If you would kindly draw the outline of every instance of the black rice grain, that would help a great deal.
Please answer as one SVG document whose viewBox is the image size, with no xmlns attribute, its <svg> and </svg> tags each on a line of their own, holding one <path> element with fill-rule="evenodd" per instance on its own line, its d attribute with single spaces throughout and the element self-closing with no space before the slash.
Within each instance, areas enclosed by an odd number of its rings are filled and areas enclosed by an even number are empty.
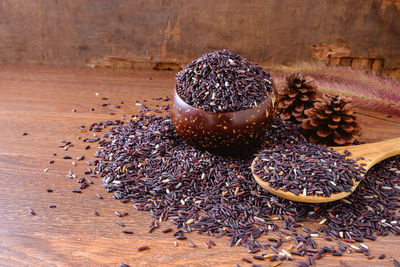
<svg viewBox="0 0 400 267">
<path fill-rule="evenodd" d="M 314 265 L 314 260 L 312 256 L 307 256 L 307 264 L 310 265 Z"/>
<path fill-rule="evenodd" d="M 252 261 L 250 259 L 246 258 L 243 257 L 242 260 L 248 263 L 252 263 Z"/>
<path fill-rule="evenodd" d="M 269 261 L 271 261 L 272 262 L 278 260 L 279 257 L 276 255 L 271 257 L 270 256 Z"/>
<path fill-rule="evenodd" d="M 341 256 L 344 254 L 341 252 L 337 251 L 333 251 L 331 252 L 332 256 Z"/>
<path fill-rule="evenodd" d="M 163 229 L 162 232 L 164 233 L 168 233 L 172 231 L 172 228 L 165 228 L 167 229 Z"/>
<path fill-rule="evenodd" d="M 137 247 L 137 251 L 141 252 L 142 251 L 150 249 L 150 247 L 148 246 L 142 246 L 138 248 Z"/>
<path fill-rule="evenodd" d="M 265 258 L 263 256 L 255 255 L 252 257 L 257 260 L 265 260 Z"/>
<path fill-rule="evenodd" d="M 123 217 L 123 214 L 118 211 L 115 210 L 114 213 L 116 215 L 119 217 Z"/>
</svg>

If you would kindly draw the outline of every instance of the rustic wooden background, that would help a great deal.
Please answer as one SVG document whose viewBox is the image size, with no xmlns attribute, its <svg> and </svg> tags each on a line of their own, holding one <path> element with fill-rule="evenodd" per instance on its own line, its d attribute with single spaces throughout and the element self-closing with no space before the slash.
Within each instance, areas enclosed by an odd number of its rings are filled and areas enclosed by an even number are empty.
<svg viewBox="0 0 400 267">
<path fill-rule="evenodd" d="M 232 50 L 258 63 L 279 64 L 291 64 L 301 61 L 320 60 L 332 65 L 344 65 L 373 70 L 400 79 L 400 0 L 331 0 L 325 1 L 307 0 L 303 1 L 293 0 L 253 0 L 249 1 L 233 0 L 210 1 L 152 0 L 131 1 L 123 0 L 72 0 L 62 1 L 46 0 L 42 1 L 28 0 L 1 0 L 0 5 L 0 63 L 32 63 L 79 66 L 104 66 L 108 67 L 174 69 L 206 52 L 224 48 Z"/>
<path fill-rule="evenodd" d="M 179 69 L 182 65 L 205 52 L 224 48 L 232 50 L 262 65 L 293 64 L 304 61 L 320 61 L 330 65 L 338 65 L 364 69 L 390 76 L 400 80 L 400 0 L 348 0 L 344 1 L 288 0 L 215 1 L 173 0 L 150 1 L 100 0 L 41 0 L 0 0 L 0 115 L 0 245 L 0 266 L 118 266 L 121 261 L 134 266 L 232 266 L 248 255 L 243 247 L 227 248 L 227 238 L 218 239 L 216 248 L 207 249 L 201 244 L 211 238 L 194 233 L 188 238 L 199 246 L 193 249 L 185 242 L 179 242 L 178 248 L 173 246 L 174 238 L 157 230 L 151 234 L 147 233 L 147 226 L 151 221 L 150 214 L 133 210 L 130 205 L 113 200 L 104 190 L 98 180 L 82 194 L 72 194 L 70 190 L 78 188 L 76 182 L 66 178 L 66 170 L 73 169 L 77 173 L 83 173 L 85 167 L 80 162 L 76 168 L 60 157 L 65 154 L 58 146 L 58 139 L 72 140 L 76 147 L 67 152 L 74 158 L 81 155 L 83 145 L 78 142 L 79 126 L 101 120 L 119 118 L 122 113 L 129 115 L 137 112 L 134 101 L 170 94 L 174 81 L 175 71 L 157 72 L 151 69 Z M 399 117 L 394 116 L 388 121 L 365 116 L 360 119 L 364 130 L 363 141 L 371 142 L 399 136 Z M 375 256 L 384 253 L 400 260 L 398 237 L 390 235 L 375 242 L 366 242 Z M 355 254 L 341 258 L 351 266 L 391 266 L 391 261 L 374 259 L 367 261 L 363 255 Z M 113 210 L 128 211 L 129 215 L 121 220 L 135 233 L 131 236 L 123 234 Z M 108 97 L 112 104 L 125 103 L 119 111 L 101 105 L 100 97 Z M 339 258 L 327 257 L 317 263 L 321 266 L 339 266 Z M 135 248 L 148 244 L 152 249 L 139 253 Z M 366 110 L 368 114 L 383 118 L 390 114 L 370 112 Z M 102 193 L 104 200 L 97 199 L 94 193 Z M 91 69 L 86 67 L 108 67 L 114 69 Z M 36 217 L 29 213 L 28 208 L 36 210 Z M 55 189 L 53 193 L 46 193 L 47 188 Z M 91 149 L 85 156 L 93 158 Z M 92 215 L 95 208 L 101 216 Z M 50 159 L 55 159 L 54 165 L 48 164 Z M 88 110 L 94 106 L 94 113 Z M 50 209 L 53 204 L 58 207 Z"/>
</svg>

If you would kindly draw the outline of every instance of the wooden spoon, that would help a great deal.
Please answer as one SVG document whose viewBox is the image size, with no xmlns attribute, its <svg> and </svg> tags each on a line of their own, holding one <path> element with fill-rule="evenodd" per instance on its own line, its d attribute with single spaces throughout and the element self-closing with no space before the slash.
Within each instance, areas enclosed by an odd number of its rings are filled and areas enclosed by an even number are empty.
<svg viewBox="0 0 400 267">
<path fill-rule="evenodd" d="M 331 147 L 336 151 L 342 154 L 344 154 L 345 149 L 351 152 L 351 158 L 356 159 L 358 164 L 365 163 L 363 167 L 367 170 L 379 162 L 390 157 L 400 154 L 400 138 L 396 138 L 374 143 L 351 146 L 337 147 Z M 345 198 L 349 195 L 356 189 L 360 182 L 361 181 L 354 181 L 354 185 L 351 189 L 351 192 L 342 192 L 333 194 L 329 197 L 313 195 L 301 195 L 303 194 L 295 195 L 294 193 L 287 191 L 286 192 L 280 189 L 275 190 L 274 188 L 270 187 L 268 182 L 262 180 L 258 175 L 254 174 L 254 165 L 258 158 L 256 157 L 253 161 L 251 167 L 254 179 L 256 180 L 259 185 L 271 193 L 280 197 L 293 201 L 311 203 L 319 203 L 330 202 Z M 365 158 L 362 160 L 358 158 Z"/>
</svg>

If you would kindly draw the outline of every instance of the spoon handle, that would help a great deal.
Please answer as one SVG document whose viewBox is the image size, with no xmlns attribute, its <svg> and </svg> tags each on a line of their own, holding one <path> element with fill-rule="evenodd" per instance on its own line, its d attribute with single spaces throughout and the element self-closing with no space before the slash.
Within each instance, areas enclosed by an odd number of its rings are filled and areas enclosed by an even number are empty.
<svg viewBox="0 0 400 267">
<path fill-rule="evenodd" d="M 345 149 L 346 149 L 352 153 L 351 158 L 355 159 L 363 157 L 365 160 L 358 160 L 359 163 L 366 163 L 365 170 L 370 168 L 377 163 L 381 161 L 396 155 L 400 154 L 400 137 L 396 138 L 378 142 L 367 144 L 352 146 L 348 147 L 334 148 L 337 152 L 343 153 Z"/>
</svg>

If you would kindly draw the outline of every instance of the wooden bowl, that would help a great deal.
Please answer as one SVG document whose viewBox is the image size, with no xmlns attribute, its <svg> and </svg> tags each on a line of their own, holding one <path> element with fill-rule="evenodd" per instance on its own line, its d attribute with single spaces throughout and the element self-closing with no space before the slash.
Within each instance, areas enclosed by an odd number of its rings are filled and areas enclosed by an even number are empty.
<svg viewBox="0 0 400 267">
<path fill-rule="evenodd" d="M 170 112 L 171 118 L 175 128 L 180 137 L 185 140 L 188 144 L 202 150 L 206 150 L 219 155 L 238 157 L 250 155 L 259 149 L 265 135 L 266 131 L 270 126 L 272 121 L 276 114 L 276 106 L 277 92 L 274 85 L 273 90 L 262 103 L 249 109 L 232 112 L 224 112 L 216 113 L 200 109 L 187 104 L 178 94 L 175 89 L 173 95 L 173 100 Z"/>
</svg>

